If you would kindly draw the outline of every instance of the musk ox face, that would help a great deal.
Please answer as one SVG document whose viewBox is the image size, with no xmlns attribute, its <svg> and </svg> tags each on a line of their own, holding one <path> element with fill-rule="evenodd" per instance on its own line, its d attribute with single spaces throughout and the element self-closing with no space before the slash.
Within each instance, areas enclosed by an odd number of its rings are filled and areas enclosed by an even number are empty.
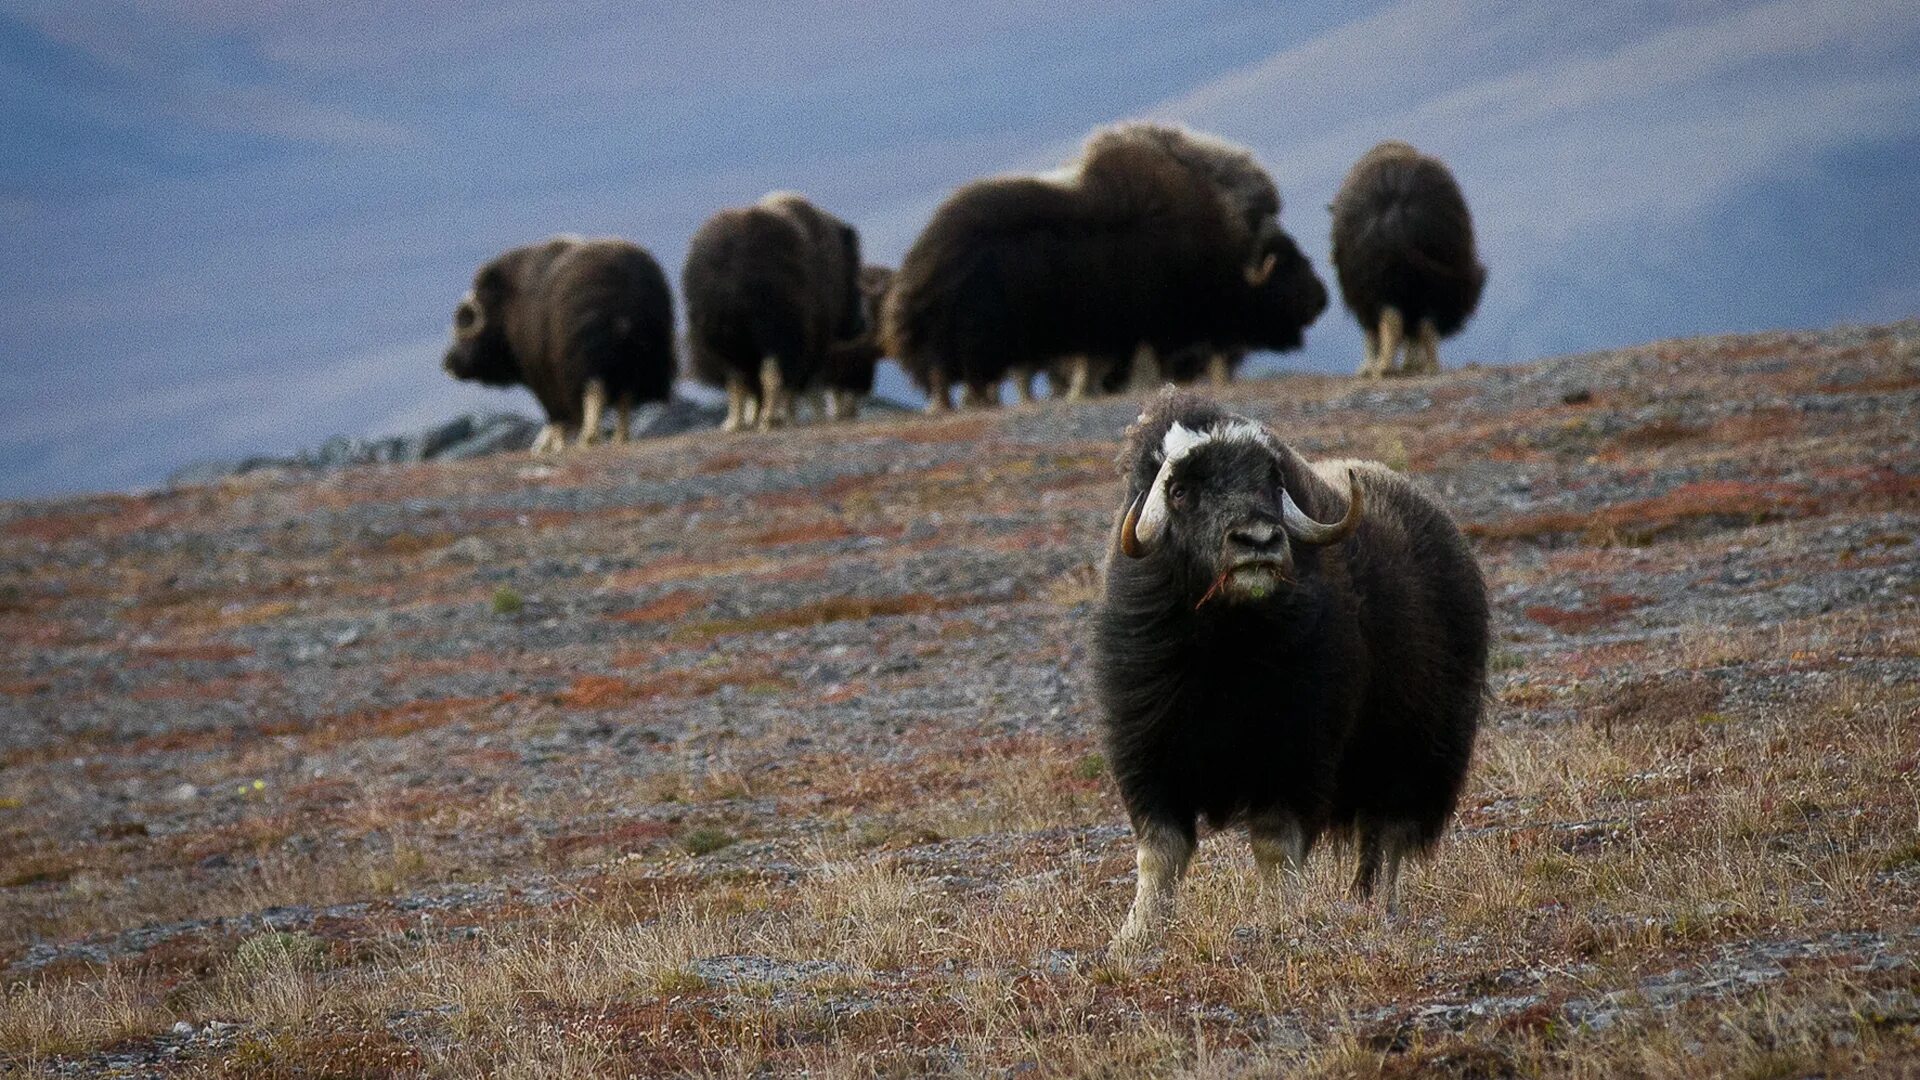
<svg viewBox="0 0 1920 1080">
<path fill-rule="evenodd" d="M 1129 559 L 1160 561 L 1160 568 L 1195 608 L 1214 602 L 1237 603 L 1265 601 L 1296 583 L 1295 544 L 1318 546 L 1344 540 L 1358 525 L 1363 511 L 1357 488 L 1352 487 L 1347 511 L 1342 520 L 1328 525 L 1314 520 L 1298 507 L 1288 489 L 1282 445 L 1265 426 L 1243 417 L 1221 415 L 1196 429 L 1176 420 L 1135 469 L 1136 481 L 1151 467 L 1153 478 L 1138 489 L 1121 522 L 1120 552 Z"/>
<path fill-rule="evenodd" d="M 1265 244 L 1261 262 L 1247 272 L 1246 281 L 1251 292 L 1249 342 L 1261 348 L 1283 351 L 1300 348 L 1304 342 L 1304 329 L 1313 323 L 1326 308 L 1329 300 L 1327 289 L 1290 236 L 1276 230 Z"/>
<path fill-rule="evenodd" d="M 499 274 L 490 267 L 480 273 L 474 286 L 456 307 L 453 318 L 452 339 L 443 357 L 443 370 L 457 379 L 499 385 L 517 381 L 519 374 L 504 332 L 504 287 Z"/>
</svg>

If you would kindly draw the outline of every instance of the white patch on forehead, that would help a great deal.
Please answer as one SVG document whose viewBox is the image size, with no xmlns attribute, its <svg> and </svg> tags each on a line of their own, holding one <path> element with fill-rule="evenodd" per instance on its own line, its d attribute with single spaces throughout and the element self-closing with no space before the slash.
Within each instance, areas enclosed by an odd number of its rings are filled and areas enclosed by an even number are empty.
<svg viewBox="0 0 1920 1080">
<path fill-rule="evenodd" d="M 1211 442 L 1239 442 L 1271 447 L 1271 436 L 1261 424 L 1245 418 L 1233 418 L 1224 423 L 1197 431 L 1176 422 L 1171 425 L 1162 440 L 1158 456 L 1163 463 L 1170 464 L 1178 462 L 1199 448 Z"/>
</svg>

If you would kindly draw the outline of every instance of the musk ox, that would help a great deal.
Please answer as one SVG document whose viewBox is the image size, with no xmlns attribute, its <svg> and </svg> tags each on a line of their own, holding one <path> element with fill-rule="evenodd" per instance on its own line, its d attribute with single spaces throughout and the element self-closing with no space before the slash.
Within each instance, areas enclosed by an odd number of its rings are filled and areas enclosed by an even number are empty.
<svg viewBox="0 0 1920 1080">
<path fill-rule="evenodd" d="M 1271 182 L 1246 153 L 1175 129 L 1129 125 L 1094 135 L 1077 161 L 1046 177 L 998 177 L 967 184 L 942 204 L 904 259 L 884 312 L 884 335 L 891 352 L 929 396 L 929 411 L 945 410 L 951 385 L 960 384 L 966 404 L 995 400 L 997 384 L 1011 371 L 1024 398 L 1033 372 L 1065 366 L 1068 398 L 1078 397 L 1097 386 L 1100 367 L 1134 358 L 1136 380 L 1156 356 L 1202 340 L 1278 350 L 1299 344 L 1303 298 L 1325 290 L 1273 216 L 1280 202 Z"/>
<path fill-rule="evenodd" d="M 689 373 L 704 384 L 726 388 L 728 399 L 727 431 L 756 419 L 762 430 L 791 421 L 794 393 L 814 382 L 835 342 L 858 337 L 866 329 L 857 277 L 861 267 L 858 234 L 852 227 L 797 194 L 773 192 L 752 206 L 720 211 L 702 225 L 690 242 L 682 277 L 688 320 Z"/>
<path fill-rule="evenodd" d="M 1405 345 L 1403 374 L 1438 372 L 1438 340 L 1456 333 L 1476 310 L 1487 272 L 1477 258 L 1471 217 L 1460 188 L 1444 164 L 1399 141 L 1386 141 L 1373 148 L 1352 167 L 1330 207 L 1332 214 L 1332 256 L 1345 305 L 1361 325 L 1366 341 L 1366 358 L 1360 371 L 1362 377 L 1382 377 L 1396 372 L 1396 353 Z"/>
<path fill-rule="evenodd" d="M 639 402 L 667 400 L 674 375 L 674 315 L 668 281 L 656 261 L 641 248 L 621 240 L 561 237 L 507 251 L 482 266 L 455 311 L 452 341 L 444 356 L 443 368 L 456 378 L 495 386 L 526 385 L 541 403 L 548 420 L 532 447 L 535 454 L 560 449 L 574 432 L 583 447 L 597 441 L 606 407 L 614 406 L 616 441 L 626 441 L 631 410 Z"/>
<path fill-rule="evenodd" d="M 1103 599 L 1093 622 L 1095 671 L 1109 761 L 1137 837 L 1137 894 L 1118 940 L 1124 946 L 1151 938 L 1171 910 L 1174 887 L 1195 848 L 1197 822 L 1245 825 L 1262 876 L 1276 883 L 1325 835 L 1352 840 L 1360 855 L 1353 891 L 1364 898 L 1383 886 L 1390 912 L 1402 858 L 1429 853 L 1449 820 L 1463 783 L 1482 705 L 1489 638 L 1488 596 L 1475 561 L 1450 517 L 1412 483 L 1374 462 L 1306 462 L 1266 427 L 1191 393 L 1169 389 L 1154 398 L 1129 430 L 1120 461 L 1127 489 L 1112 534 Z"/>
</svg>

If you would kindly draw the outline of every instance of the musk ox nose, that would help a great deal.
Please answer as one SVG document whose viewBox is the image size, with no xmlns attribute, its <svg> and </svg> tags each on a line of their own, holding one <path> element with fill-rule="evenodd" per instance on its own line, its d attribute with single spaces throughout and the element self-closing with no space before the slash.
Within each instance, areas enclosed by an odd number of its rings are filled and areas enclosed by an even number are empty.
<svg viewBox="0 0 1920 1080">
<path fill-rule="evenodd" d="M 1232 553 L 1240 558 L 1274 556 L 1279 556 L 1286 548 L 1285 536 L 1278 523 L 1255 521 L 1239 525 L 1230 530 L 1227 536 L 1228 546 Z"/>
</svg>

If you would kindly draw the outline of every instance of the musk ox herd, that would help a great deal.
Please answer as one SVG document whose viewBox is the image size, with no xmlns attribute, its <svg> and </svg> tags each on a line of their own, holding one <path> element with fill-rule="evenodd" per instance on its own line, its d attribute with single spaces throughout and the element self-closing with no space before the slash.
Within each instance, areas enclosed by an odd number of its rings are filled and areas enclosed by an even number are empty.
<svg viewBox="0 0 1920 1080">
<path fill-rule="evenodd" d="M 1204 824 L 1244 827 L 1263 880 L 1280 886 L 1322 839 L 1338 840 L 1357 853 L 1356 898 L 1380 896 L 1391 913 L 1403 860 L 1431 852 L 1451 817 L 1466 775 L 1484 695 L 1490 631 L 1487 589 L 1460 530 L 1420 487 L 1378 463 L 1306 460 L 1268 426 L 1166 383 L 1227 382 L 1249 351 L 1295 349 L 1328 302 L 1327 290 L 1282 224 L 1280 190 L 1246 150 L 1172 126 L 1125 124 L 1095 132 L 1074 159 L 1050 174 L 990 177 L 961 187 L 939 205 L 896 271 L 864 264 L 857 229 L 795 193 L 715 213 L 691 239 L 680 281 L 687 320 L 681 351 L 688 376 L 726 394 L 726 429 L 792 424 L 802 399 L 823 419 L 849 419 L 872 388 L 877 363 L 891 356 L 927 395 L 930 412 L 996 403 L 1005 380 L 1025 402 L 1042 373 L 1065 400 L 1129 389 L 1148 393 L 1118 460 L 1123 481 L 1092 625 L 1092 685 L 1102 717 L 1107 758 L 1136 836 L 1137 890 L 1115 948 L 1134 948 L 1157 938 Z M 548 414 L 536 451 L 595 443 L 609 408 L 622 441 L 635 404 L 667 398 L 677 369 L 673 303 L 665 275 L 648 253 L 624 241 L 561 238 L 504 253 L 480 268 L 458 309 L 444 366 L 457 378 L 529 387 Z M 1379 144 L 1353 167 L 1332 203 L 1332 258 L 1344 302 L 1365 332 L 1364 377 L 1437 371 L 1437 343 L 1471 317 L 1485 280 L 1464 198 L 1446 167 L 1401 142 Z"/>
<path fill-rule="evenodd" d="M 633 405 L 667 399 L 678 370 L 727 396 L 726 430 L 790 424 L 803 400 L 820 419 L 851 419 L 872 389 L 877 364 L 890 356 L 926 396 L 928 412 L 996 404 L 1008 380 L 1018 401 L 1032 401 L 1037 376 L 1064 400 L 1198 381 L 1226 384 L 1250 352 L 1296 350 L 1330 299 L 1311 263 L 1280 223 L 1283 199 L 1272 177 L 1246 149 L 1178 126 L 1136 122 L 1096 130 L 1072 160 L 1044 174 L 995 176 L 963 185 L 937 207 L 896 270 L 863 264 L 858 230 L 800 195 L 782 192 L 714 214 L 692 237 L 680 277 L 687 331 L 676 350 L 673 303 L 664 274 L 649 253 L 625 241 L 560 238 L 506 252 L 481 267 L 458 307 L 444 367 L 458 379 L 530 388 L 548 416 L 535 452 L 595 443 L 610 406 L 620 442 Z M 1464 196 L 1445 165 L 1401 142 L 1384 142 L 1359 159 L 1332 202 L 1332 259 L 1344 302 L 1364 330 L 1363 378 L 1436 372 L 1438 340 L 1461 329 L 1476 307 L 1485 278 Z"/>
</svg>

